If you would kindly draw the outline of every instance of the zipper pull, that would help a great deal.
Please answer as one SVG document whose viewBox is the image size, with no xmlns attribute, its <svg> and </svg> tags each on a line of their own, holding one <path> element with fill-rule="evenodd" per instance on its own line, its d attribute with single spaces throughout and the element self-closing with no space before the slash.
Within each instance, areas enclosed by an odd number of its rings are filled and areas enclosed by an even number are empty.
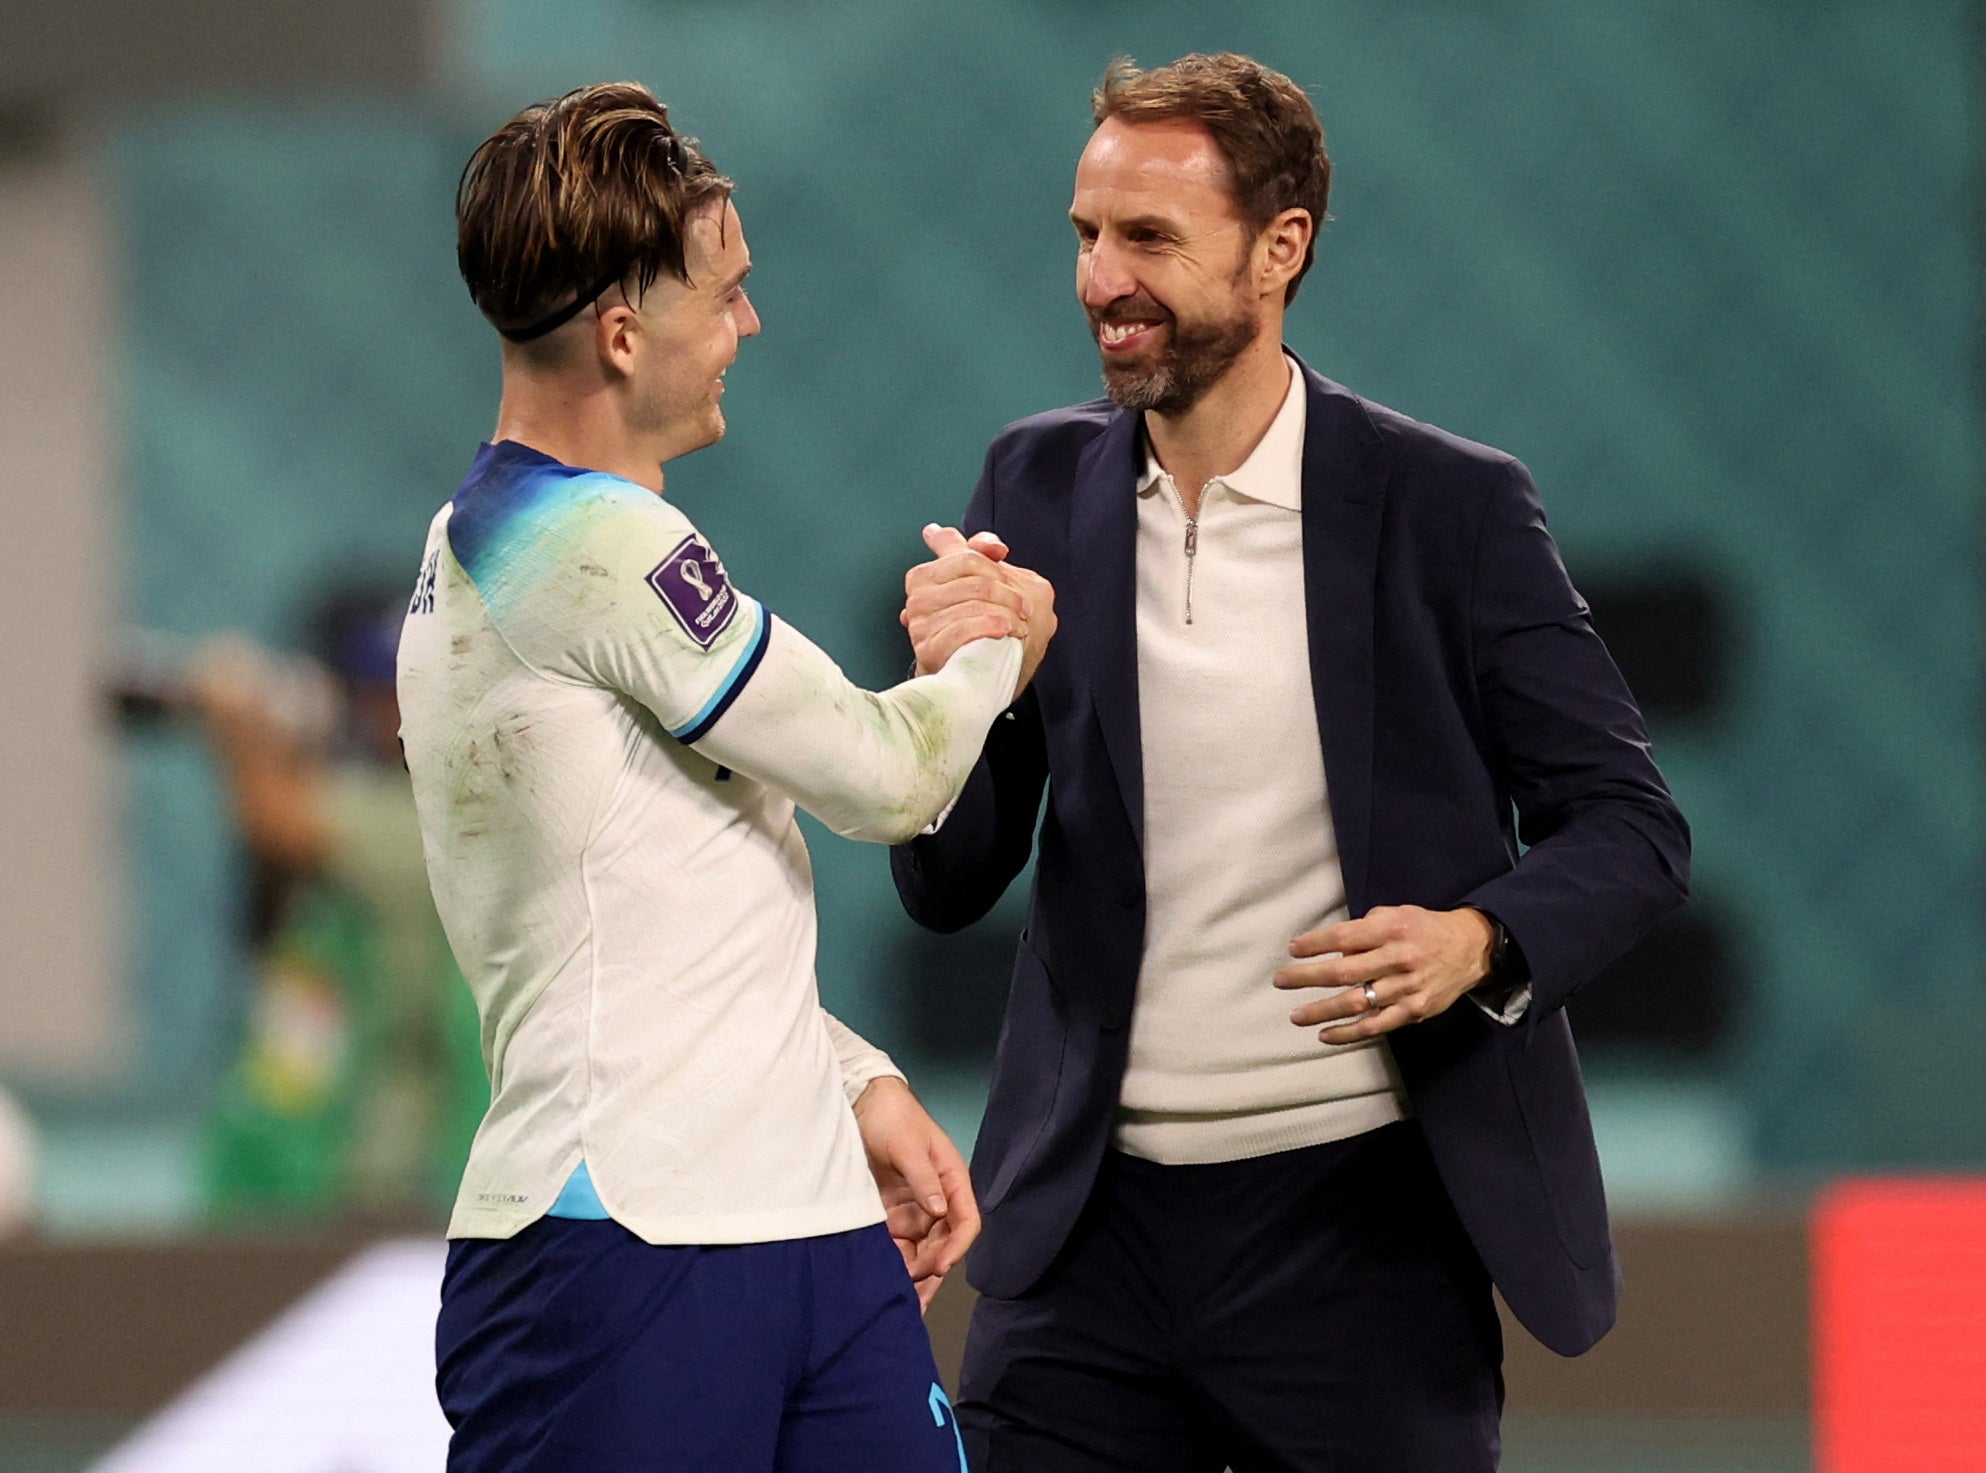
<svg viewBox="0 0 1986 1473">
<path fill-rule="evenodd" d="M 1192 592 L 1193 588 L 1193 572 L 1199 532 L 1197 518 L 1189 517 L 1186 524 L 1184 550 L 1187 562 L 1185 600 L 1185 622 L 1190 626 L 1193 622 Z"/>
</svg>

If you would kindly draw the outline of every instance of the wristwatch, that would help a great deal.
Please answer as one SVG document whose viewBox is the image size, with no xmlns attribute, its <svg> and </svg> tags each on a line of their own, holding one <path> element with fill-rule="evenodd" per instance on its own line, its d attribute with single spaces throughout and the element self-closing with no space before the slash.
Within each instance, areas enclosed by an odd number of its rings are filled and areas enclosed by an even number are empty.
<svg viewBox="0 0 1986 1473">
<path fill-rule="evenodd" d="M 1500 918 L 1493 913 L 1479 907 L 1475 907 L 1491 925 L 1492 932 L 1487 975 L 1476 985 L 1478 990 L 1507 994 L 1530 980 L 1529 971 L 1521 950 Z"/>
</svg>

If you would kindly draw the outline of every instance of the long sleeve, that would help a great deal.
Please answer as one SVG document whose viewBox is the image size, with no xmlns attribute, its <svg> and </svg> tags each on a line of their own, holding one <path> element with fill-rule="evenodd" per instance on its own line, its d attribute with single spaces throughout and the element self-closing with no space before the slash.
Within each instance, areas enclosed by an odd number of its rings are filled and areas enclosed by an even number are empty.
<svg viewBox="0 0 1986 1473">
<path fill-rule="evenodd" d="M 1022 654 L 1018 640 L 978 641 L 963 648 L 938 672 L 875 694 L 854 686 L 824 653 L 780 621 L 759 671 L 722 719 L 692 745 L 712 760 L 778 788 L 837 833 L 855 839 L 899 844 L 923 830 L 954 801 L 973 766 L 990 724 L 1012 699 Z"/>
<path fill-rule="evenodd" d="M 1012 701 L 1023 654 L 1018 640 L 978 641 L 961 649 L 940 672 L 874 694 L 856 687 L 824 652 L 730 583 L 720 559 L 682 513 L 660 498 L 601 476 L 597 495 L 546 533 L 519 568 L 558 595 L 511 603 L 499 585 L 490 598 L 492 612 L 519 657 L 554 676 L 617 690 L 649 710 L 670 735 L 723 766 L 775 787 L 841 835 L 880 842 L 901 842 L 923 829 L 956 798 L 994 718 Z"/>
<path fill-rule="evenodd" d="M 1502 772 L 1518 812 L 1520 837 L 1528 847 L 1516 866 L 1463 899 L 1503 919 L 1528 962 L 1533 992 L 1523 1018 L 1530 1023 L 1564 1003 L 1576 986 L 1632 943 L 1688 893 L 1689 831 L 1650 756 L 1648 736 L 1633 698 L 1595 631 L 1546 528 L 1542 506 L 1525 468 L 1511 461 L 1507 479 L 1486 514 L 1476 559 L 1473 612 L 1478 685 Z"/>
<path fill-rule="evenodd" d="M 890 1077 L 905 1079 L 903 1072 L 883 1050 L 869 1043 L 823 1008 L 822 1016 L 834 1046 L 842 1076 L 845 1095 L 851 1107 L 869 1084 L 880 1078 Z"/>
<path fill-rule="evenodd" d="M 956 931 L 984 917 L 1026 863 L 1031 853 L 1047 775 L 1045 736 L 1035 691 L 1030 688 L 985 734 L 984 749 L 940 827 L 892 850 L 892 875 L 905 910 L 919 925 L 941 932 Z M 982 474 L 961 522 L 966 535 L 998 530 L 995 513 L 998 442 L 988 452 Z"/>
</svg>

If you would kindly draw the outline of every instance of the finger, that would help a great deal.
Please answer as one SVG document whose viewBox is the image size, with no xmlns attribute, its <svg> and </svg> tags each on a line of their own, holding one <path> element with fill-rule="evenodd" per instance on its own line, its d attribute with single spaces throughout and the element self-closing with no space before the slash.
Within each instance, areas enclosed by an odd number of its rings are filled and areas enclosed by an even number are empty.
<svg viewBox="0 0 1986 1473">
<path fill-rule="evenodd" d="M 1301 958 L 1318 956 L 1330 952 L 1349 953 L 1369 950 L 1393 938 L 1394 929 L 1389 918 L 1376 912 L 1360 919 L 1336 923 L 1299 935 L 1290 943 L 1289 950 L 1292 956 Z"/>
<path fill-rule="evenodd" d="M 927 1148 L 911 1151 L 900 1165 L 908 1194 L 935 1218 L 943 1218 L 949 1211 L 946 1190 L 938 1169 Z"/>
<path fill-rule="evenodd" d="M 953 603 L 927 606 L 921 603 L 913 603 L 909 608 L 908 628 L 914 641 L 941 635 L 951 626 L 969 620 L 997 619 L 1025 628 L 1031 621 L 1030 610 L 1006 602 L 995 600 L 966 599 Z"/>
<path fill-rule="evenodd" d="M 937 1219 L 925 1205 L 912 1201 L 903 1201 L 890 1206 L 886 1213 L 886 1225 L 893 1238 L 921 1241 Z"/>
<path fill-rule="evenodd" d="M 933 611 L 964 602 L 993 603 L 1025 612 L 1030 602 L 1027 591 L 994 573 L 975 570 L 971 575 L 920 583 L 907 590 L 906 607 L 915 614 Z M 982 559 L 976 559 L 980 570 L 992 568 Z"/>
<path fill-rule="evenodd" d="M 1000 576 L 1027 590 L 1031 594 L 1038 595 L 1051 602 L 1055 593 L 1051 582 L 1040 574 L 1022 566 L 1010 563 L 1000 564 Z"/>
<path fill-rule="evenodd" d="M 1026 638 L 1028 626 L 1013 615 L 1001 613 L 950 621 L 935 633 L 919 638 L 913 630 L 913 646 L 921 667 L 931 670 L 942 668 L 965 645 L 983 639 Z"/>
<path fill-rule="evenodd" d="M 982 606 L 976 606 L 938 616 L 914 618 L 908 626 L 911 643 L 921 659 L 928 663 L 934 652 L 942 647 L 949 653 L 974 638 L 1028 637 L 1032 622 L 1011 610 Z"/>
<path fill-rule="evenodd" d="M 981 1219 L 968 1169 L 962 1157 L 947 1143 L 937 1166 L 947 1196 L 947 1214 L 943 1232 L 936 1245 L 934 1271 L 942 1277 L 962 1260 L 980 1233 Z"/>
<path fill-rule="evenodd" d="M 1009 548 L 998 535 L 990 531 L 982 531 L 967 539 L 968 547 L 994 562 L 1004 562 L 1009 555 Z"/>
<path fill-rule="evenodd" d="M 1417 1020 L 1404 1004 L 1396 1004 L 1369 1012 L 1355 1021 L 1320 1031 L 1319 1040 L 1336 1046 L 1354 1043 L 1396 1030 Z"/>
<path fill-rule="evenodd" d="M 927 547 L 935 554 L 941 557 L 951 554 L 972 551 L 966 539 L 956 528 L 931 523 L 922 528 L 922 537 Z"/>
<path fill-rule="evenodd" d="M 940 1274 L 932 1274 L 916 1281 L 915 1285 L 921 1314 L 927 1311 L 943 1284 L 944 1276 Z"/>
<path fill-rule="evenodd" d="M 1035 594 L 1030 587 L 1007 576 L 1002 566 L 973 553 L 913 567 L 904 577 L 905 605 L 913 615 L 959 602 L 975 600 L 996 602 L 1025 610 L 1037 597 L 1045 604 L 1052 604 L 1052 594 Z"/>
<path fill-rule="evenodd" d="M 1026 612 L 1009 606 L 986 601 L 972 600 L 935 609 L 912 609 L 908 627 L 914 643 L 943 637 L 955 629 L 968 623 L 994 622 L 1004 628 L 1025 629 L 1031 622 Z"/>
<path fill-rule="evenodd" d="M 1327 987 L 1352 987 L 1406 970 L 1408 958 L 1400 946 L 1391 942 L 1375 950 L 1347 954 L 1331 954 L 1317 960 L 1292 964 L 1278 969 L 1272 976 L 1272 985 L 1284 989 Z"/>
<path fill-rule="evenodd" d="M 1055 596 L 1054 588 L 1047 580 L 1024 569 L 1005 564 L 994 564 L 993 569 L 1004 587 L 1011 589 L 1032 608 L 1052 609 Z"/>
<path fill-rule="evenodd" d="M 931 1233 L 917 1241 L 915 1254 L 907 1260 L 912 1278 L 921 1279 L 927 1275 L 946 1273 L 955 1261 L 955 1257 L 947 1257 L 945 1251 L 949 1233 L 948 1228 L 941 1222 Z"/>
<path fill-rule="evenodd" d="M 1328 997 L 1305 1003 L 1292 1011 L 1290 1021 L 1297 1026 L 1314 1026 L 1327 1023 L 1335 1024 L 1359 1019 L 1403 1001 L 1413 990 L 1414 984 L 1409 978 L 1397 978 L 1387 981 L 1347 988 Z"/>
</svg>

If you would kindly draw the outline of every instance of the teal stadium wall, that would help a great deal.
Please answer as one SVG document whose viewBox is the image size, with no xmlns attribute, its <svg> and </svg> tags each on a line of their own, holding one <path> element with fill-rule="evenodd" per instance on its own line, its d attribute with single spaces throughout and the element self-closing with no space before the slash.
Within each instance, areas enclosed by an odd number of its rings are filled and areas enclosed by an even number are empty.
<svg viewBox="0 0 1986 1473">
<path fill-rule="evenodd" d="M 1236 48 L 1290 72 L 1319 102 L 1339 169 L 1333 219 L 1288 333 L 1314 365 L 1386 404 L 1521 455 L 1535 470 L 1574 572 L 1688 560 L 1715 571 L 1735 611 L 1732 700 L 1714 724 L 1656 733 L 1659 755 L 1698 831 L 1698 884 L 1737 916 L 1750 995 L 1712 1081 L 1734 1100 L 1762 1166 L 1792 1173 L 1885 1162 L 1986 1162 L 1981 772 L 1979 26 L 1965 3 L 1320 3 L 1307 5 L 638 3 L 634 0 L 469 0 L 452 12 L 452 76 L 442 95 L 396 107 L 266 103 L 130 118 L 112 155 L 128 236 L 128 561 L 132 617 L 174 631 L 240 625 L 280 638 L 298 593 L 337 568 L 381 565 L 411 578 L 423 529 L 491 422 L 496 354 L 453 274 L 449 193 L 467 149 L 519 104 L 585 81 L 629 75 L 651 83 L 738 183 L 765 329 L 730 376 L 728 440 L 671 471 L 671 491 L 715 540 L 737 578 L 873 684 L 895 679 L 906 656 L 892 615 L 921 522 L 957 515 L 989 437 L 1013 418 L 1098 391 L 1075 303 L 1066 206 L 1091 83 L 1108 58 Z M 139 1095 L 194 1100 L 223 1055 L 241 980 L 221 917 L 238 883 L 197 753 L 153 741 L 130 764 L 138 974 L 150 1055 Z M 829 1004 L 888 1043 L 902 1031 L 875 959 L 902 942 L 883 857 L 814 833 Z"/>
</svg>

